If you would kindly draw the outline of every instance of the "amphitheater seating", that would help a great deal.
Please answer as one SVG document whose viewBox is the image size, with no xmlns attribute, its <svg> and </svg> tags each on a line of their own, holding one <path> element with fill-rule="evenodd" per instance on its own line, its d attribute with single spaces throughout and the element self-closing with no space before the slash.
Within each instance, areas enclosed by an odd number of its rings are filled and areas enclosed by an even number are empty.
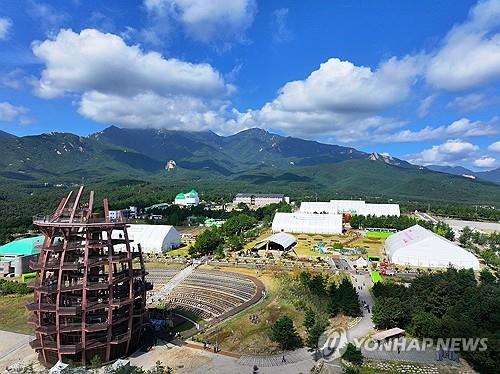
<svg viewBox="0 0 500 374">
<path fill-rule="evenodd" d="M 251 278 L 241 274 L 211 270 L 205 270 L 195 269 L 191 274 L 172 290 L 165 300 L 166 304 L 179 309 L 184 310 L 207 320 L 218 317 L 238 307 L 252 299 L 257 291 L 257 287 Z"/>
<path fill-rule="evenodd" d="M 155 268 L 151 267 L 147 269 L 149 274 L 146 277 L 146 281 L 153 283 L 155 285 L 161 285 L 165 284 L 177 274 L 182 268 Z"/>
</svg>

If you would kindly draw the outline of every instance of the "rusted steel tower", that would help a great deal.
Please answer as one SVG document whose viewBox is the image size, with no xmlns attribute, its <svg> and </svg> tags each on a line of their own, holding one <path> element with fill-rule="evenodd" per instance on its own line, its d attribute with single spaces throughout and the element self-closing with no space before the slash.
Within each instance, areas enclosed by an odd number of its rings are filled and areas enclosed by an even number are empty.
<svg viewBox="0 0 500 374">
<path fill-rule="evenodd" d="M 108 200 L 104 199 L 104 219 L 93 213 L 94 191 L 90 192 L 88 201 L 82 202 L 83 185 L 72 200 L 73 191 L 63 198 L 54 214 L 50 216 L 35 216 L 33 222 L 44 234 L 45 238 L 38 261 L 30 266 L 38 273 L 36 281 L 31 285 L 34 289 L 34 301 L 26 307 L 34 313 L 31 321 L 36 326 L 36 339 L 29 344 L 39 353 L 39 360 L 46 365 L 51 365 L 59 361 L 87 364 L 97 355 L 103 363 L 126 355 L 136 349 L 141 340 L 146 319 L 145 303 L 147 289 L 150 285 L 145 282 L 145 269 L 140 245 L 133 247 L 127 235 L 127 224 L 123 219 L 109 220 Z"/>
</svg>

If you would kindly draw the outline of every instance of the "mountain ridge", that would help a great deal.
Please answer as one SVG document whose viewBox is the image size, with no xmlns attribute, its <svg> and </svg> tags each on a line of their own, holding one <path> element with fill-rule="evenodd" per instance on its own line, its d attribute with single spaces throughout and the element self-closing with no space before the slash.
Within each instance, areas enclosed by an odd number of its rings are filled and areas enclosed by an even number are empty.
<svg viewBox="0 0 500 374">
<path fill-rule="evenodd" d="M 468 178 L 477 178 L 482 180 L 500 184 L 500 168 L 485 171 L 477 172 L 471 170 L 467 168 L 460 166 L 431 165 L 427 165 L 426 168 L 435 171 L 449 174 L 458 175 Z"/>
<path fill-rule="evenodd" d="M 85 182 L 105 183 L 115 180 L 121 180 L 125 183 L 140 181 L 162 184 L 175 185 L 188 181 L 191 186 L 210 185 L 219 189 L 224 185 L 236 189 L 288 191 L 313 191 L 344 195 L 373 196 L 422 200 L 431 199 L 449 201 L 460 199 L 472 203 L 488 203 L 500 205 L 500 186 L 480 180 L 473 180 L 450 174 L 435 171 L 397 159 L 387 154 L 368 153 L 351 148 L 273 134 L 261 129 L 251 129 L 226 137 L 208 131 L 194 132 L 148 129 L 122 129 L 112 126 L 102 131 L 85 137 L 67 133 L 50 133 L 3 140 L 0 150 L 0 181 L 36 185 Z M 174 170 L 165 170 L 166 163 L 173 159 L 177 166 Z"/>
</svg>

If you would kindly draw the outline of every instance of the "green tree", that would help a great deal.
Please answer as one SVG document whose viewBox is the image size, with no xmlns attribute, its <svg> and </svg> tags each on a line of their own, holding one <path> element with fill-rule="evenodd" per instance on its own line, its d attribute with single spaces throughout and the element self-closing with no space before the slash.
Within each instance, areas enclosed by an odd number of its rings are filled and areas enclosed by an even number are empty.
<svg viewBox="0 0 500 374">
<path fill-rule="evenodd" d="M 272 325 L 271 332 L 271 339 L 276 342 L 280 344 L 281 349 L 292 349 L 301 346 L 301 341 L 300 337 L 297 332 L 293 323 L 292 319 L 286 315 L 285 315 L 280 318 Z"/>
<path fill-rule="evenodd" d="M 328 324 L 326 321 L 318 320 L 308 331 L 308 333 L 305 342 L 306 346 L 310 348 L 311 350 L 318 351 L 319 347 L 319 341 L 321 336 L 325 331 L 326 328 Z"/>
<path fill-rule="evenodd" d="M 147 374 L 172 374 L 173 372 L 172 368 L 164 366 L 162 362 L 160 361 L 156 361 L 155 366 L 151 369 L 147 371 Z"/>
<path fill-rule="evenodd" d="M 359 366 L 363 364 L 363 356 L 361 352 L 354 344 L 350 343 L 348 343 L 345 351 L 342 356 L 343 359 L 352 363 Z"/>
<path fill-rule="evenodd" d="M 304 316 L 304 320 L 303 324 L 307 331 L 308 331 L 315 325 L 316 321 L 316 313 L 310 308 L 306 308 Z"/>
<path fill-rule="evenodd" d="M 377 328 L 385 329 L 389 328 L 405 326 L 408 321 L 409 317 L 409 311 L 407 307 L 400 300 L 396 298 L 391 298 L 383 298 L 377 301 L 373 307 L 372 314 L 372 319 Z"/>
<path fill-rule="evenodd" d="M 488 284 L 493 284 L 496 282 L 496 278 L 495 277 L 487 268 L 483 268 L 480 273 L 480 279 L 481 283 Z"/>
<path fill-rule="evenodd" d="M 194 244 L 189 249 L 189 254 L 192 256 L 204 255 L 209 254 L 214 252 L 219 245 L 223 243 L 223 239 L 218 229 L 216 228 L 212 228 L 205 231 L 198 236 Z"/>
<path fill-rule="evenodd" d="M 94 373 L 97 373 L 99 368 L 102 366 L 102 360 L 100 356 L 96 354 L 91 359 L 90 363 L 90 367 Z"/>
<path fill-rule="evenodd" d="M 231 251 L 239 251 L 243 249 L 243 241 L 241 237 L 237 235 L 231 235 L 227 240 L 227 244 Z"/>
</svg>

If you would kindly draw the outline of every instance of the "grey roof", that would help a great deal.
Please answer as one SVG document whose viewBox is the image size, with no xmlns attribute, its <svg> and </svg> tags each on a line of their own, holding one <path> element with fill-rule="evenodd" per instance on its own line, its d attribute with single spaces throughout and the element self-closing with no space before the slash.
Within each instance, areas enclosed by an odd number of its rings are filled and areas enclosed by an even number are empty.
<svg viewBox="0 0 500 374">
<path fill-rule="evenodd" d="M 255 193 L 237 193 L 236 197 L 243 197 L 243 198 L 247 197 L 251 197 L 253 196 L 257 198 L 284 198 L 284 194 L 273 194 Z"/>
<path fill-rule="evenodd" d="M 272 242 L 280 245 L 284 248 L 287 249 L 293 245 L 297 243 L 297 242 L 296 238 L 292 235 L 284 232 L 280 232 L 272 235 L 267 239 L 268 242 Z"/>
</svg>

